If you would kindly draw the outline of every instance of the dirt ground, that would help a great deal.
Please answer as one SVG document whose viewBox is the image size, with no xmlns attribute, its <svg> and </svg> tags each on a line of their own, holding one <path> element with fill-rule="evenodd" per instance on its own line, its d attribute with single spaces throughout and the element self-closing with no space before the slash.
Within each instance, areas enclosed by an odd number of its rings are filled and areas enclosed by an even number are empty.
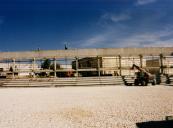
<svg viewBox="0 0 173 128">
<path fill-rule="evenodd" d="M 165 86 L 160 85 L 156 86 L 138 87 L 117 86 L 77 87 L 44 88 L 0 88 L 0 99 L 1 103 L 0 108 L 0 128 L 136 128 L 136 123 L 139 122 L 152 121 L 156 121 L 165 120 L 165 116 L 173 115 L 173 86 Z"/>
</svg>

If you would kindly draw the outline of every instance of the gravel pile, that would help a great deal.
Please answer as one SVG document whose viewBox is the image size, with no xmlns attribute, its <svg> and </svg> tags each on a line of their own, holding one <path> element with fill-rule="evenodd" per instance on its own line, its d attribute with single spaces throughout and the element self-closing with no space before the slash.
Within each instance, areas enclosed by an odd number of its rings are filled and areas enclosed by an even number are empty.
<svg viewBox="0 0 173 128">
<path fill-rule="evenodd" d="M 136 128 L 136 122 L 154 121 L 165 120 L 165 116 L 169 115 L 173 115 L 173 87 L 165 86 L 158 86 L 136 87 L 114 86 L 106 86 L 102 87 L 73 87 L 51 88 L 0 88 L 0 99 L 1 103 L 0 108 L 0 128 Z"/>
</svg>

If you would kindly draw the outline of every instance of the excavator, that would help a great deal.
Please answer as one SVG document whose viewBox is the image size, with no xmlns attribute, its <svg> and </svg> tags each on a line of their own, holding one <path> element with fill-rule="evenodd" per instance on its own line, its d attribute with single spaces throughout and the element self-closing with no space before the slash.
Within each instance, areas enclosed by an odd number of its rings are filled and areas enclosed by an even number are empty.
<svg viewBox="0 0 173 128">
<path fill-rule="evenodd" d="M 133 83 L 136 85 L 147 86 L 149 82 L 150 83 L 152 83 L 150 84 L 155 85 L 156 83 L 155 76 L 148 72 L 144 69 L 134 64 L 133 63 L 132 69 L 137 69 L 138 71 L 136 74 L 135 82 Z"/>
</svg>

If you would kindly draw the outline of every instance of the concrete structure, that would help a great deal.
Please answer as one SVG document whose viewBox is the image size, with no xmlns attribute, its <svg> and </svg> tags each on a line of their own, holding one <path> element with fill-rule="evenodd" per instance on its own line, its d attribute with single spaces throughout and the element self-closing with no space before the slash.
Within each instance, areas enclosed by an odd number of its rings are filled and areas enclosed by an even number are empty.
<svg viewBox="0 0 173 128">
<path fill-rule="evenodd" d="M 164 67 L 164 62 L 163 60 L 165 56 L 171 56 L 172 58 L 173 52 L 173 47 L 151 47 L 149 48 L 115 48 L 93 49 L 79 49 L 57 50 L 44 50 L 46 51 L 39 50 L 35 51 L 13 52 L 0 52 L 0 60 L 8 60 L 12 61 L 12 65 L 13 69 L 15 68 L 16 64 L 16 60 L 31 59 L 32 61 L 32 69 L 31 73 L 34 72 L 54 72 L 54 76 L 56 77 L 56 71 L 61 72 L 61 68 L 57 70 L 55 66 L 53 70 L 39 70 L 35 69 L 35 65 L 37 60 L 41 60 L 47 58 L 48 58 L 54 61 L 54 65 L 57 65 L 56 64 L 58 59 L 66 59 L 64 60 L 72 59 L 76 61 L 73 61 L 73 70 L 77 75 L 75 76 L 79 76 L 78 73 L 80 72 L 87 71 L 91 72 L 91 71 L 95 72 L 99 76 L 102 74 L 106 74 L 123 75 L 127 74 L 132 75 L 134 71 L 130 71 L 129 69 L 133 63 L 137 64 L 141 67 L 145 67 L 145 56 L 159 56 L 160 64 L 159 63 L 161 73 L 164 73 L 163 69 Z M 83 60 L 80 58 L 94 58 L 94 62 L 90 64 L 92 68 L 88 68 L 80 63 Z M 15 72 L 21 72 L 16 70 L 12 72 L 14 77 Z M 67 71 L 71 71 L 71 69 L 67 69 Z M 62 71 L 64 71 L 63 68 Z"/>
<path fill-rule="evenodd" d="M 94 49 L 83 49 L 65 50 L 46 50 L 42 51 L 42 50 L 33 51 L 15 52 L 0 52 L 0 60 L 9 59 L 31 59 L 53 58 L 66 58 L 83 57 L 87 57 L 106 56 L 119 56 L 117 55 L 124 56 L 136 56 L 143 55 L 147 56 L 154 55 L 158 55 L 162 54 L 164 56 L 168 56 L 173 55 L 173 47 L 150 47 L 146 48 L 112 48 Z"/>
<path fill-rule="evenodd" d="M 102 75 L 109 75 L 113 76 L 124 75 L 133 75 L 135 74 L 135 70 L 131 70 L 132 65 L 135 64 L 139 66 L 141 66 L 141 62 L 140 57 L 121 57 L 121 61 L 119 56 L 115 56 L 117 57 L 91 57 L 83 58 L 78 60 L 78 65 L 79 70 L 81 69 L 85 69 L 85 71 L 81 72 L 81 74 L 85 75 L 86 73 L 86 70 L 89 71 L 91 72 L 86 74 L 88 75 L 98 75 L 100 73 Z M 146 58 L 145 60 L 143 57 L 142 62 L 143 67 L 146 67 Z M 73 68 L 74 69 L 76 69 L 76 65 L 75 61 L 72 62 Z M 98 74 L 98 69 L 99 71 L 99 73 Z"/>
<path fill-rule="evenodd" d="M 173 57 L 169 56 L 168 57 L 164 57 L 162 61 L 163 73 L 164 74 L 173 75 Z M 161 63 L 160 59 L 154 59 L 152 60 L 147 60 L 146 63 L 147 68 L 151 71 L 149 72 L 158 73 L 159 73 L 161 69 L 160 68 L 160 63 Z"/>
</svg>

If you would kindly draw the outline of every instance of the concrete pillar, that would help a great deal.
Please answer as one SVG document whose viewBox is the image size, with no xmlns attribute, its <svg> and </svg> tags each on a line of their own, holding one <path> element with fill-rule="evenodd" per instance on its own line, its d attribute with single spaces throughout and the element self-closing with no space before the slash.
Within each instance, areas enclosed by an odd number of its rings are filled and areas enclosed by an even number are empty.
<svg viewBox="0 0 173 128">
<path fill-rule="evenodd" d="M 54 77 L 56 78 L 57 77 L 56 74 L 56 58 L 54 58 Z"/>
<path fill-rule="evenodd" d="M 119 71 L 120 77 L 122 75 L 122 71 L 121 62 L 121 56 L 119 54 L 118 58 L 119 56 Z"/>
<path fill-rule="evenodd" d="M 13 63 L 12 70 L 13 68 L 12 73 L 12 77 L 14 80 L 15 76 L 15 59 L 14 58 L 12 59 Z"/>
<path fill-rule="evenodd" d="M 140 66 L 142 69 L 143 65 L 143 56 L 141 55 L 139 55 L 140 61 Z"/>
<path fill-rule="evenodd" d="M 160 54 L 160 68 L 161 74 L 165 73 L 163 71 L 163 54 Z"/>
<path fill-rule="evenodd" d="M 100 78 L 100 60 L 98 56 L 97 57 L 97 67 L 98 75 Z"/>
<path fill-rule="evenodd" d="M 77 76 L 76 74 L 77 78 L 79 76 L 78 71 L 78 57 L 76 57 L 76 72 Z"/>
<path fill-rule="evenodd" d="M 33 58 L 32 65 L 32 70 L 33 76 L 35 79 L 35 58 Z"/>
</svg>

